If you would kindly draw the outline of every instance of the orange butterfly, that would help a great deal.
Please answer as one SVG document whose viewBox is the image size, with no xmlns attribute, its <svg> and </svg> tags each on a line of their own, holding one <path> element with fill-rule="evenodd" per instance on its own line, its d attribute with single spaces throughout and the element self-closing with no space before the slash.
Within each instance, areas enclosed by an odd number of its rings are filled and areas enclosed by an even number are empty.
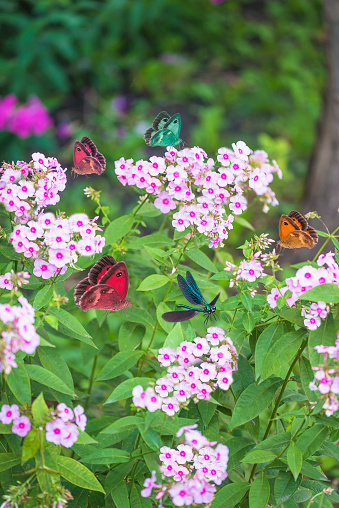
<svg viewBox="0 0 339 508">
<path fill-rule="evenodd" d="M 291 249 L 294 248 L 299 248 L 303 247 L 312 248 L 318 243 L 318 235 L 314 228 L 310 227 L 304 217 L 305 216 L 294 210 L 287 215 L 282 215 L 279 224 L 279 231 L 280 241 L 277 243 L 282 247 Z"/>
</svg>

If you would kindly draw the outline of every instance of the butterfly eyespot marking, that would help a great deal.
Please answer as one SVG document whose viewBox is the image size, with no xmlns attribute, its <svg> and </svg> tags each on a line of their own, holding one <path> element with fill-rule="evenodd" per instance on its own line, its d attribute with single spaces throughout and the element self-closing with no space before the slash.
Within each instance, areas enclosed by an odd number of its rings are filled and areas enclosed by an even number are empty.
<svg viewBox="0 0 339 508">
<path fill-rule="evenodd" d="M 77 151 L 80 152 L 82 150 L 78 147 L 77 146 Z"/>
<path fill-rule="evenodd" d="M 122 272 L 118 272 L 116 275 L 116 277 L 121 277 L 122 276 Z"/>
</svg>

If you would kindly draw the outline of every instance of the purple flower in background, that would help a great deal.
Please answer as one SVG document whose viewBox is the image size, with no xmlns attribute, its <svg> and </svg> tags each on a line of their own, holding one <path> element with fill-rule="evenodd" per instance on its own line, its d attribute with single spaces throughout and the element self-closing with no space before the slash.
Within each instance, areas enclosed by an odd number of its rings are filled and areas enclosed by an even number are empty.
<svg viewBox="0 0 339 508">
<path fill-rule="evenodd" d="M 119 96 L 114 97 L 111 102 L 111 106 L 113 110 L 120 114 L 126 114 L 128 110 L 127 98 L 123 95 L 119 95 Z"/>
<path fill-rule="evenodd" d="M 59 138 L 63 139 L 71 137 L 72 133 L 72 129 L 71 124 L 70 122 L 62 122 L 58 124 L 56 129 L 57 135 Z"/>
<path fill-rule="evenodd" d="M 15 95 L 11 94 L 0 100 L 0 129 L 2 130 L 6 129 L 21 138 L 26 138 L 33 134 L 38 135 L 42 134 L 53 125 L 53 121 L 48 111 L 38 97 L 34 96 L 29 99 L 26 104 L 19 106 L 16 110 L 15 108 L 17 101 Z"/>
<path fill-rule="evenodd" d="M 0 130 L 4 130 L 8 120 L 12 115 L 15 106 L 17 102 L 17 99 L 14 94 L 11 94 L 3 98 L 0 98 Z"/>
</svg>

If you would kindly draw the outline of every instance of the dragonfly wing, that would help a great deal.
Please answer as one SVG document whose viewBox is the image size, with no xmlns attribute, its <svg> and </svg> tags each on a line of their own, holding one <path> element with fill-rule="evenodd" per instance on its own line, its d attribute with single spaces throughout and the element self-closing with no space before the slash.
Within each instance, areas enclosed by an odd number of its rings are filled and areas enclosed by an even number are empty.
<svg viewBox="0 0 339 508">
<path fill-rule="evenodd" d="M 206 302 L 202 295 L 200 290 L 191 272 L 187 271 L 186 274 L 186 279 L 189 284 L 192 288 L 197 296 L 200 297 L 203 304 L 206 304 Z"/>
<path fill-rule="evenodd" d="M 215 304 L 219 298 L 220 294 L 221 293 L 218 293 L 215 298 L 211 301 L 209 305 L 211 306 L 215 305 Z"/>
<path fill-rule="evenodd" d="M 165 321 L 173 323 L 180 322 L 193 318 L 199 312 L 192 309 L 193 310 L 180 311 L 176 311 L 168 312 L 163 314 L 162 317 Z"/>
<path fill-rule="evenodd" d="M 200 292 L 200 291 L 196 285 L 195 281 L 194 280 L 195 286 L 196 287 L 192 287 L 190 283 L 186 280 L 179 274 L 177 277 L 178 284 L 185 298 L 191 303 L 195 305 L 205 305 L 206 303 Z"/>
</svg>

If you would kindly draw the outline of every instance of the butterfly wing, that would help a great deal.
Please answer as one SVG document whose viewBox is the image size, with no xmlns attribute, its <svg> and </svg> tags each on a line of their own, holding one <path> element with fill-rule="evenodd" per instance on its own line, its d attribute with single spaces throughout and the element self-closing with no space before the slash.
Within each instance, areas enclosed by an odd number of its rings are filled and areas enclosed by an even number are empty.
<svg viewBox="0 0 339 508">
<path fill-rule="evenodd" d="M 173 323 L 177 322 L 181 322 L 193 318 L 197 313 L 198 315 L 198 311 L 192 310 L 188 310 L 184 311 L 174 311 L 168 312 L 163 314 L 162 317 L 165 321 Z"/>
<path fill-rule="evenodd" d="M 303 217 L 304 216 L 297 211 L 293 210 L 288 214 L 288 216 L 291 220 L 292 219 L 293 222 L 298 225 L 301 230 L 306 230 L 306 229 L 308 225 L 307 220 Z"/>
<path fill-rule="evenodd" d="M 191 273 L 189 271 L 186 275 L 187 279 L 186 281 L 180 274 L 177 277 L 178 284 L 184 296 L 191 304 L 200 305 L 205 305 L 206 303 Z M 192 285 L 191 280 L 193 283 Z"/>
<path fill-rule="evenodd" d="M 154 130 L 159 130 L 163 129 L 166 123 L 171 119 L 171 115 L 170 115 L 165 111 L 163 111 L 159 113 L 154 120 L 152 125 Z"/>
<path fill-rule="evenodd" d="M 77 140 L 74 145 L 73 154 L 73 158 L 75 167 L 78 167 L 79 163 L 86 157 L 91 155 L 91 153 L 86 147 L 84 144 Z"/>
<path fill-rule="evenodd" d="M 99 284 L 103 284 L 107 285 L 116 289 L 122 300 L 125 300 L 128 292 L 129 282 L 129 277 L 127 267 L 124 261 L 120 261 L 107 271 L 100 279 Z"/>
<path fill-rule="evenodd" d="M 101 284 L 97 284 L 99 285 L 93 286 L 84 293 L 79 301 L 79 305 L 81 309 L 85 312 L 90 309 L 109 310 L 119 310 L 118 307 L 125 308 L 122 306 L 123 302 L 119 294 L 116 289 L 107 285 Z"/>
<path fill-rule="evenodd" d="M 78 165 L 74 168 L 73 169 L 74 172 L 78 174 L 92 174 L 94 173 L 100 175 L 102 174 L 104 170 L 101 165 L 99 161 L 95 158 L 91 156 L 87 156 L 82 159 Z"/>
<path fill-rule="evenodd" d="M 151 128 L 150 128 L 145 132 L 144 137 L 145 141 L 147 145 L 152 146 L 151 143 L 152 135 L 156 132 L 155 129 Z"/>
<path fill-rule="evenodd" d="M 113 256 L 109 255 L 105 255 L 99 259 L 89 271 L 88 278 L 93 285 L 99 284 L 99 283 L 103 276 L 105 276 L 109 270 L 117 264 L 117 262 Z"/>
<path fill-rule="evenodd" d="M 162 147 L 170 146 L 174 146 L 180 143 L 182 141 L 176 137 L 171 130 L 165 128 L 158 131 L 154 131 L 149 141 L 149 146 L 164 146 Z"/>
<path fill-rule="evenodd" d="M 162 127 L 165 129 L 169 129 L 174 135 L 176 139 L 178 139 L 180 134 L 181 126 L 181 118 L 179 113 L 178 113 L 174 115 L 165 123 L 166 124 Z"/>
<path fill-rule="evenodd" d="M 286 215 L 282 215 L 280 219 L 279 226 L 279 232 L 280 240 L 283 242 L 290 233 L 300 229 L 299 225 L 295 222 L 288 216 Z"/>
<path fill-rule="evenodd" d="M 311 237 L 314 242 L 314 245 L 318 243 L 318 234 L 316 230 L 312 227 L 311 226 L 307 226 L 306 231 Z"/>
<path fill-rule="evenodd" d="M 297 231 L 293 231 L 286 236 L 283 241 L 279 242 L 282 247 L 292 249 L 304 247 L 313 248 L 315 244 L 315 242 L 311 236 L 307 231 L 295 230 Z"/>
<path fill-rule="evenodd" d="M 83 144 L 93 158 L 94 157 L 98 161 L 102 168 L 102 170 L 100 174 L 105 170 L 106 166 L 106 160 L 102 153 L 99 152 L 96 146 L 92 140 L 88 137 L 86 136 L 81 139 L 81 143 Z"/>
<path fill-rule="evenodd" d="M 87 291 L 94 286 L 93 285 L 88 278 L 87 276 L 86 278 L 80 281 L 76 286 L 74 290 L 74 300 L 76 304 L 76 305 L 80 306 L 79 304 L 82 297 L 86 291 Z"/>
</svg>

